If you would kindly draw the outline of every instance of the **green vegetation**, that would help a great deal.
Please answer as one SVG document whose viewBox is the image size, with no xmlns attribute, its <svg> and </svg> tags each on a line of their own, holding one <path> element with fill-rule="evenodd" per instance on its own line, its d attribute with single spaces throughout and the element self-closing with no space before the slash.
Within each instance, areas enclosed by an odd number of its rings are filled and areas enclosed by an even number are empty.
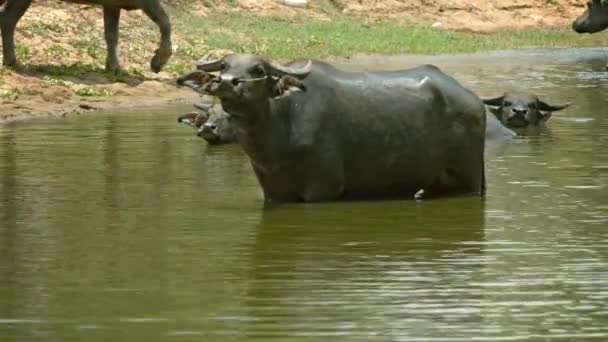
<svg viewBox="0 0 608 342">
<path fill-rule="evenodd" d="M 98 89 L 89 87 L 85 87 L 77 90 L 75 93 L 80 96 L 111 96 L 116 94 L 112 91 L 107 89 Z"/>
<path fill-rule="evenodd" d="M 62 45 L 56 44 L 51 44 L 45 49 L 45 53 L 50 56 L 55 57 L 61 57 L 66 55 L 67 54 L 67 50 Z"/>
<path fill-rule="evenodd" d="M 84 37 L 80 36 L 74 44 L 75 47 L 83 51 L 88 55 L 94 59 L 98 61 L 103 61 L 106 55 L 105 46 L 102 46 L 103 42 L 99 37 Z"/>
<path fill-rule="evenodd" d="M 31 55 L 30 51 L 28 47 L 22 44 L 16 43 L 15 46 L 15 55 L 18 61 L 19 60 L 27 60 Z"/>
<path fill-rule="evenodd" d="M 22 93 L 21 89 L 20 89 L 16 87 L 13 87 L 7 90 L 0 90 L 0 98 L 12 101 L 16 100 L 21 94 Z"/>
<path fill-rule="evenodd" d="M 40 21 L 36 21 L 31 24 L 24 29 L 29 33 L 39 35 L 47 34 L 50 32 L 60 33 L 64 31 L 63 27 L 61 25 L 54 23 L 47 23 Z"/>
<path fill-rule="evenodd" d="M 173 9 L 171 13 L 176 33 L 186 37 L 198 37 L 204 39 L 204 44 L 191 44 L 190 52 L 177 53 L 178 57 L 200 57 L 208 50 L 219 49 L 262 54 L 277 58 L 346 56 L 358 53 L 387 54 L 412 53 L 451 53 L 529 47 L 581 46 L 590 41 L 566 28 L 562 30 L 551 29 L 515 30 L 505 30 L 490 34 L 465 33 L 433 28 L 426 25 L 401 23 L 394 21 L 379 21 L 367 24 L 360 19 L 338 15 L 334 15 L 331 20 L 321 20 L 290 18 L 275 16 L 260 17 L 245 13 L 218 14 L 206 17 L 195 17 L 185 11 Z"/>
<path fill-rule="evenodd" d="M 77 77 L 89 73 L 105 73 L 105 70 L 100 66 L 90 64 L 80 63 L 72 63 L 74 64 L 62 65 L 28 65 L 27 67 L 28 71 L 39 73 L 51 76 L 68 76 Z"/>
</svg>

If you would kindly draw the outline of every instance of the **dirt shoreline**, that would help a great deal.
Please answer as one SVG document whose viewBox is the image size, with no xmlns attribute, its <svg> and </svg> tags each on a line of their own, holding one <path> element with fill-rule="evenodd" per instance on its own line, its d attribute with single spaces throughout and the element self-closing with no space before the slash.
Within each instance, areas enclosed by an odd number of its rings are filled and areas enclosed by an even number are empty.
<svg viewBox="0 0 608 342">
<path fill-rule="evenodd" d="M 24 92 L 14 101 L 6 100 L 0 102 L 0 124 L 5 124 L 16 121 L 40 118 L 58 118 L 78 115 L 100 111 L 134 109 L 132 108 L 159 107 L 179 103 L 194 103 L 200 100 L 200 96 L 188 88 L 179 88 L 171 84 L 170 80 L 161 81 L 155 80 L 146 80 L 135 86 L 131 87 L 121 83 L 112 84 L 106 87 L 114 90 L 116 95 L 87 97 L 75 95 L 72 91 L 61 86 L 26 86 Z"/>
</svg>

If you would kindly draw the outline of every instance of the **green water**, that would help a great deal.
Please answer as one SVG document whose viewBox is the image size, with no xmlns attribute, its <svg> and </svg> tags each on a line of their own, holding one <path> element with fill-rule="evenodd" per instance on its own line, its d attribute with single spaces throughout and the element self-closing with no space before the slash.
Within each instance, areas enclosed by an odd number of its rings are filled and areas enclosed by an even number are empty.
<svg viewBox="0 0 608 342">
<path fill-rule="evenodd" d="M 185 105 L 139 112 L 98 114 L 59 120 L 37 120 L 0 126 L 0 341 L 489 341 L 551 340 L 556 341 L 608 340 L 608 73 L 601 72 L 604 51 L 567 50 L 560 52 L 536 52 L 350 61 L 350 68 L 382 68 L 428 62 L 436 63 L 482 95 L 493 96 L 505 90 L 530 89 L 550 102 L 575 102 L 568 110 L 554 113 L 545 130 L 500 145 L 487 161 L 488 194 L 484 201 L 471 197 L 422 201 L 389 201 L 288 205 L 265 208 L 260 190 L 246 158 L 237 145 L 208 147 L 190 128 L 175 123 L 177 115 L 191 109 Z"/>
</svg>

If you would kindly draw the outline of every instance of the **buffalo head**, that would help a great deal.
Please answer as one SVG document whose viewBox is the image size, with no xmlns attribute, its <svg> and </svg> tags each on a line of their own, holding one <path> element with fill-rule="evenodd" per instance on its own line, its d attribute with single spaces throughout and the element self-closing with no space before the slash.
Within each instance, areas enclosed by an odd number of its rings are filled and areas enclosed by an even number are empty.
<svg viewBox="0 0 608 342">
<path fill-rule="evenodd" d="M 538 96 L 527 94 L 520 94 L 506 93 L 499 97 L 483 100 L 484 104 L 496 108 L 492 111 L 504 125 L 511 127 L 526 127 L 530 125 L 541 125 L 549 119 L 553 111 L 558 111 L 565 108 L 570 104 L 558 105 L 551 105 L 539 99 Z"/>
<path fill-rule="evenodd" d="M 200 93 L 218 96 L 222 101 L 235 102 L 248 102 L 268 99 L 286 95 L 293 92 L 302 91 L 306 89 L 301 80 L 307 76 L 311 69 L 311 62 L 299 67 L 285 66 L 273 63 L 259 56 L 246 54 L 230 54 L 218 60 L 211 61 L 205 58 L 197 62 L 197 70 L 182 76 L 177 80 L 178 85 L 187 86 Z M 209 74 L 217 71 L 217 75 Z"/>
<path fill-rule="evenodd" d="M 603 30 L 608 27 L 608 1 L 604 0 L 591 0 L 587 2 L 587 8 L 583 14 L 576 18 L 572 25 L 573 30 L 579 33 L 595 33 Z"/>
<path fill-rule="evenodd" d="M 231 143 L 237 141 L 232 127 L 229 120 L 229 115 L 223 110 L 219 104 L 214 105 L 204 104 L 193 105 L 202 112 L 191 112 L 178 116 L 178 122 L 187 124 L 197 130 L 197 135 L 203 138 L 210 144 L 216 144 Z"/>
</svg>

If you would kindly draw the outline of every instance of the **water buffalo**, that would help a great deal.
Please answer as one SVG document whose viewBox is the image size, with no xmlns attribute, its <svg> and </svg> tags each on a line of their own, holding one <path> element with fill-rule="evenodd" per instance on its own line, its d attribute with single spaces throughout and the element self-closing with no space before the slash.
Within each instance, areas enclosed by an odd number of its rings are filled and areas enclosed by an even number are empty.
<svg viewBox="0 0 608 342">
<path fill-rule="evenodd" d="M 553 111 L 558 111 L 565 108 L 570 104 L 558 105 L 551 105 L 541 100 L 536 95 L 520 93 L 506 93 L 498 97 L 483 100 L 484 104 L 493 107 L 492 111 L 503 124 L 509 127 L 541 126 L 550 118 Z"/>
<path fill-rule="evenodd" d="M 485 186 L 484 167 L 485 108 L 480 98 L 436 67 L 427 65 L 407 70 L 375 72 L 345 72 L 319 61 L 295 61 L 285 65 L 279 65 L 257 55 L 231 54 L 219 60 L 198 62 L 196 71 L 181 76 L 177 81 L 178 85 L 188 86 L 199 92 L 219 97 L 223 108 L 229 113 L 239 143 L 248 156 L 268 202 L 306 202 L 364 198 L 411 197 L 423 188 L 427 197 L 451 194 L 483 194 Z M 209 74 L 219 71 L 219 76 Z"/>
<path fill-rule="evenodd" d="M 604 0 L 593 0 L 587 2 L 587 9 L 580 16 L 576 18 L 572 25 L 573 30 L 579 33 L 594 33 L 602 31 L 608 27 L 608 1 Z"/>
<path fill-rule="evenodd" d="M 187 124 L 197 130 L 197 135 L 203 138 L 210 144 L 223 144 L 236 142 L 236 137 L 229 120 L 229 116 L 222 108 L 220 104 L 210 105 L 212 104 L 195 104 L 194 106 L 200 110 L 200 112 L 192 112 L 181 115 L 178 118 L 178 122 Z"/>
<path fill-rule="evenodd" d="M 68 2 L 83 4 L 102 5 L 103 7 L 105 41 L 107 46 L 106 70 L 111 71 L 121 69 L 117 58 L 118 30 L 121 9 L 130 10 L 140 9 L 159 26 L 161 35 L 160 45 L 151 61 L 151 69 L 155 72 L 159 72 L 166 63 L 172 54 L 171 39 L 171 28 L 169 19 L 160 3 L 160 0 L 61 0 Z M 15 55 L 14 33 L 17 23 L 30 6 L 32 0 L 7 0 L 0 7 L 0 30 L 2 35 L 3 49 L 3 64 L 10 66 L 16 66 L 17 62 Z"/>
</svg>

